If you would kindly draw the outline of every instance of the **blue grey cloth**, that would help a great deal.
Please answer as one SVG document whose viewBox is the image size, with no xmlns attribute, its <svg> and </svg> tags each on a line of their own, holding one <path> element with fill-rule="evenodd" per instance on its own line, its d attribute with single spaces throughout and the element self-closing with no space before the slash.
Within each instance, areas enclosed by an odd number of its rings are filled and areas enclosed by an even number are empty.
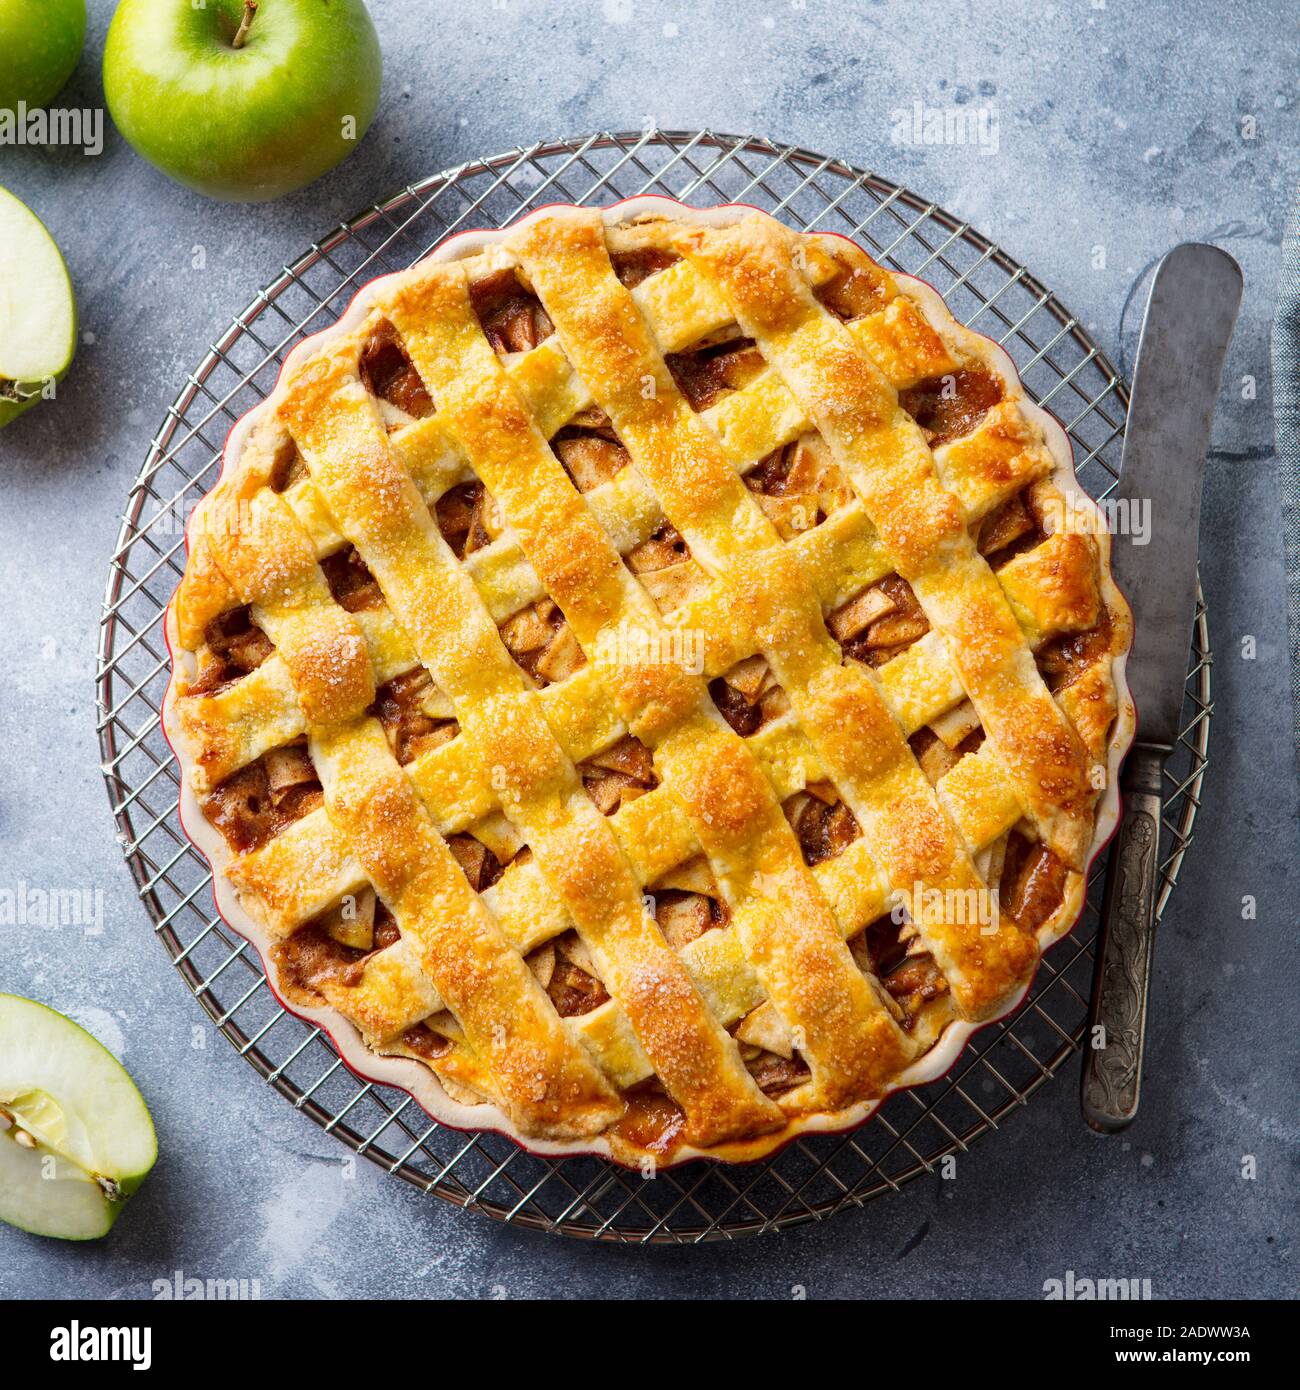
<svg viewBox="0 0 1300 1390">
<path fill-rule="evenodd" d="M 1272 379 L 1280 491 L 1283 521 L 1293 725 L 1298 757 L 1300 757 L 1300 195 L 1296 196 L 1284 235 L 1281 290 L 1272 332 Z"/>
</svg>

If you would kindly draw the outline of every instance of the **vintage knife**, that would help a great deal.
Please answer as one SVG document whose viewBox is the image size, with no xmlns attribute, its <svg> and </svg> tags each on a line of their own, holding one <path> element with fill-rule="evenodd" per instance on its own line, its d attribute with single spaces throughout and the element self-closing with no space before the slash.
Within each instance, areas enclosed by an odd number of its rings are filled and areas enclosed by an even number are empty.
<svg viewBox="0 0 1300 1390">
<path fill-rule="evenodd" d="M 1211 244 L 1185 243 L 1168 252 L 1155 272 L 1143 324 L 1134 375 L 1119 482 L 1115 515 L 1121 519 L 1140 503 L 1150 506 L 1149 544 L 1136 545 L 1131 534 L 1113 537 L 1113 570 L 1134 612 L 1135 639 L 1127 670 L 1138 719 L 1137 736 L 1121 774 L 1123 813 L 1111 853 L 1103 901 L 1088 1033 L 1084 1049 L 1081 1102 L 1086 1122 L 1100 1132 L 1115 1132 L 1131 1122 L 1138 1108 L 1159 864 L 1162 777 L 1165 761 L 1177 743 L 1196 593 L 1199 516 L 1205 459 L 1222 369 L 1242 295 L 1242 274 L 1234 258 Z"/>
</svg>

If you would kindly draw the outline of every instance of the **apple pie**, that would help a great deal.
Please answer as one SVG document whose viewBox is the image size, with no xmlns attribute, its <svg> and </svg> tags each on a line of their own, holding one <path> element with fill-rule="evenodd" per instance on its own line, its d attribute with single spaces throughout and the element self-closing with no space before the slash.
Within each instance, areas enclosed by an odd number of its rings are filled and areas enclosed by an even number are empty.
<svg viewBox="0 0 1300 1390">
<path fill-rule="evenodd" d="M 955 322 L 934 289 L 883 268 L 848 239 L 795 232 L 761 212 L 641 199 L 611 209 L 545 208 L 503 232 L 472 233 L 363 290 L 339 324 L 295 349 L 273 394 L 231 434 L 223 477 L 191 518 L 187 571 L 167 614 L 174 667 L 164 718 L 183 768 L 186 829 L 212 862 L 222 913 L 258 946 L 279 997 L 326 1028 L 356 1071 L 407 1088 L 434 1117 L 459 1128 L 500 1130 L 541 1153 L 600 1153 L 633 1165 L 757 1158 L 800 1133 L 857 1124 L 893 1089 L 937 1076 L 979 1025 L 1021 999 L 1041 954 L 1078 916 L 1089 859 L 1115 824 L 1115 775 L 1134 723 L 1122 675 L 1132 621 L 1111 577 L 1105 523 L 1075 482 L 1065 432 L 1027 397 L 1005 352 Z"/>
</svg>

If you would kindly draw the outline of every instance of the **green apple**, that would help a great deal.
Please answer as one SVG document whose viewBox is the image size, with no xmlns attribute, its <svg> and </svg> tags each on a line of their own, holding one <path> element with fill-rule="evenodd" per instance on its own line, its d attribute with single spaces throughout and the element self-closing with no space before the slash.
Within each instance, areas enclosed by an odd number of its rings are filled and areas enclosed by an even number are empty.
<svg viewBox="0 0 1300 1390">
<path fill-rule="evenodd" d="M 377 36 L 361 0 L 207 0 L 121 0 L 107 35 L 103 67 L 105 93 L 115 124 L 137 152 L 175 180 L 208 196 L 233 201 L 265 201 L 297 189 L 329 170 L 354 149 L 374 117 L 381 85 L 381 59 Z"/>
<path fill-rule="evenodd" d="M 21 101 L 32 109 L 46 106 L 65 84 L 76 65 L 82 49 L 86 24 L 86 0 L 0 0 L 0 107 L 16 111 Z"/>
<path fill-rule="evenodd" d="M 48 383 L 58 380 L 69 367 L 75 350 L 77 326 L 75 300 L 67 268 L 59 249 L 39 219 L 20 201 L 0 187 L 0 428 L 49 394 Z"/>
<path fill-rule="evenodd" d="M 67 1239 L 94 1239 L 107 1233 L 132 1193 L 139 1187 L 157 1159 L 156 1138 L 150 1114 L 129 1075 L 99 1042 L 66 1017 L 36 1002 L 0 993 L 0 1220 L 33 1233 Z"/>
</svg>

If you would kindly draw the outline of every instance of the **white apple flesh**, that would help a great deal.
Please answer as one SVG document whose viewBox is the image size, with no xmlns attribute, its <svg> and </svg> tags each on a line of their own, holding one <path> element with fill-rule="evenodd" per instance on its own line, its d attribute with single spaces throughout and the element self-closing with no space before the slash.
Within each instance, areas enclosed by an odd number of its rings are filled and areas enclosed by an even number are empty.
<svg viewBox="0 0 1300 1390">
<path fill-rule="evenodd" d="M 0 428 L 39 400 L 46 391 L 46 383 L 59 379 L 70 365 L 75 349 L 77 324 L 74 295 L 64 259 L 43 224 L 22 202 L 0 187 Z"/>
<path fill-rule="evenodd" d="M 131 1194 L 140 1186 L 157 1157 L 156 1139 L 150 1114 L 129 1075 L 103 1046 L 73 1022 L 43 1005 L 12 995 L 0 994 L 0 1220 L 36 1234 L 76 1240 L 93 1239 L 107 1234 Z"/>
</svg>

